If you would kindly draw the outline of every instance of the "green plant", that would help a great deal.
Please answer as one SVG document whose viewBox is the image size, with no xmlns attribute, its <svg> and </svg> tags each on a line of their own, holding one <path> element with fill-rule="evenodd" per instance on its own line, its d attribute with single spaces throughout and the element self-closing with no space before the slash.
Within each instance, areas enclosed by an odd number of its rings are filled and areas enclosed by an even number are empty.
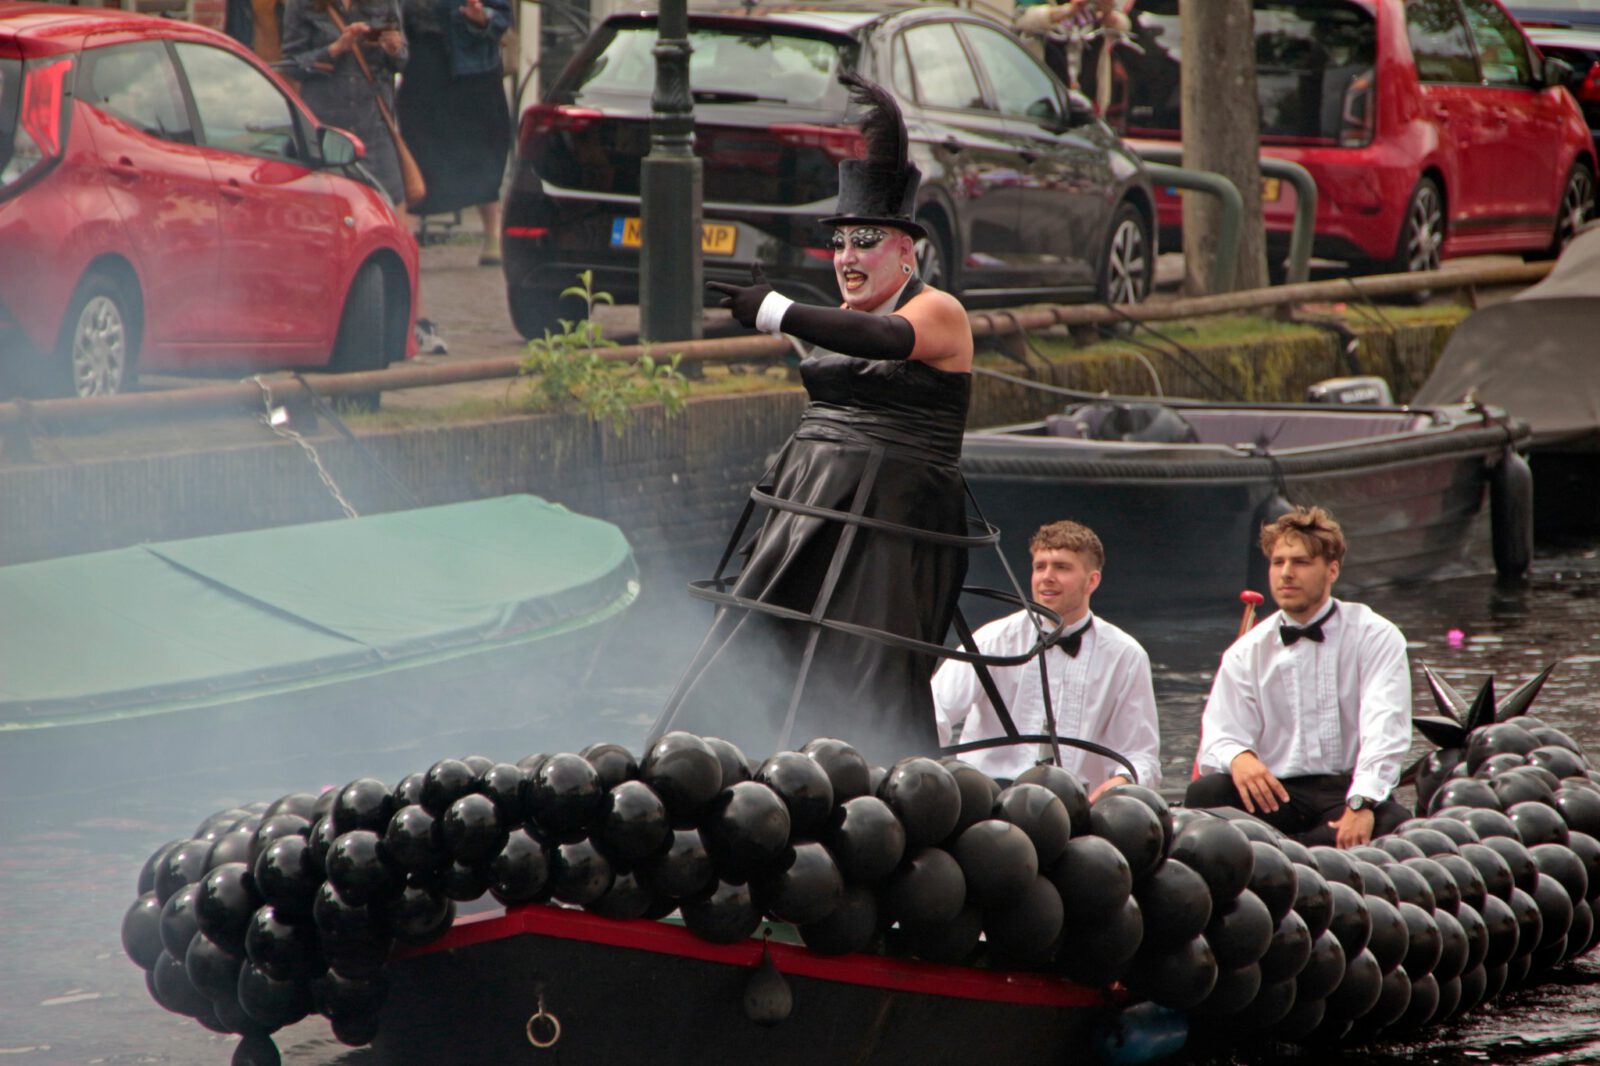
<svg viewBox="0 0 1600 1066">
<path fill-rule="evenodd" d="M 579 273 L 580 284 L 563 290 L 561 297 L 576 296 L 584 299 L 586 312 L 582 321 L 560 320 L 561 332 L 546 331 L 544 337 L 529 342 L 520 374 L 532 378 L 530 386 L 536 402 L 542 408 L 582 412 L 620 434 L 638 404 L 661 403 L 670 417 L 680 412 L 686 401 L 690 384 L 678 370 L 682 354 L 674 354 L 668 362 L 657 362 L 648 349 L 633 363 L 606 356 L 605 351 L 620 346 L 604 336 L 602 326 L 592 317 L 596 303 L 615 303 L 610 293 L 594 291 L 592 271 Z"/>
</svg>

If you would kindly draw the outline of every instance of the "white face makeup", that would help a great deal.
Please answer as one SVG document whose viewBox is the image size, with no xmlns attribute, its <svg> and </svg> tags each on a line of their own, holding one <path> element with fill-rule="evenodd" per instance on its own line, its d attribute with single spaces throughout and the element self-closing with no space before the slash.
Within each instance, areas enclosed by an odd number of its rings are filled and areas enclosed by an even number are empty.
<svg viewBox="0 0 1600 1066">
<path fill-rule="evenodd" d="M 831 240 L 836 277 L 845 304 L 852 309 L 867 311 L 875 309 L 897 292 L 910 275 L 902 266 L 914 264 L 913 241 L 902 231 L 871 225 L 837 227 Z"/>
</svg>

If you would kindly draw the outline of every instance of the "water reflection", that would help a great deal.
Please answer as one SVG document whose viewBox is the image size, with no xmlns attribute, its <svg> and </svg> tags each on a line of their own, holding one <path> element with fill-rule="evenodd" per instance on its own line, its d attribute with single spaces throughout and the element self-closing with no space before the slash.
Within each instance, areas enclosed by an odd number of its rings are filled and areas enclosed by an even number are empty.
<svg viewBox="0 0 1600 1066">
<path fill-rule="evenodd" d="M 313 752 L 294 768 L 252 766 L 241 772 L 195 768 L 177 781 L 152 780 L 117 791 L 65 794 L 10 802 L 0 825 L 0 1055 L 22 1066 L 139 1062 L 195 1065 L 227 1062 L 235 1042 L 157 1008 L 146 992 L 141 974 L 124 956 L 117 933 L 143 860 L 159 843 L 186 835 L 211 811 L 371 774 L 393 781 L 442 757 L 477 752 L 513 760 L 533 750 L 580 746 L 593 740 L 641 736 L 662 695 L 655 686 L 643 684 L 581 694 L 584 736 L 551 736 L 537 720 L 493 736 L 449 733 L 375 749 L 361 767 L 321 765 Z M 1432 712 L 1419 666 L 1425 661 L 1463 692 L 1472 693 L 1490 674 L 1506 692 L 1556 658 L 1562 662 L 1534 706 L 1538 716 L 1600 753 L 1600 724 L 1594 712 L 1600 669 L 1600 561 L 1593 550 L 1572 550 L 1539 558 L 1533 580 L 1523 589 L 1502 589 L 1486 576 L 1439 582 L 1416 588 L 1381 590 L 1364 598 L 1408 634 L 1420 713 Z M 1431 1034 L 1427 1044 L 1338 1053 L 1337 1061 L 1378 1064 L 1406 1062 L 1578 1064 L 1600 1061 L 1600 1038 L 1591 1022 L 1600 966 L 1591 960 L 1569 970 L 1562 982 L 1497 1000 L 1497 1008 Z M 1151 653 L 1163 715 L 1164 771 L 1175 785 L 1187 779 L 1200 710 L 1218 656 L 1238 625 L 1233 607 L 1220 605 L 1216 618 L 1186 618 L 1133 627 Z M 333 1042 L 325 1023 L 313 1018 L 278 1035 L 286 1063 L 357 1066 L 371 1057 Z M 1191 1062 L 1319 1061 L 1329 1053 L 1285 1052 L 1248 1057 L 1192 1055 Z"/>
</svg>

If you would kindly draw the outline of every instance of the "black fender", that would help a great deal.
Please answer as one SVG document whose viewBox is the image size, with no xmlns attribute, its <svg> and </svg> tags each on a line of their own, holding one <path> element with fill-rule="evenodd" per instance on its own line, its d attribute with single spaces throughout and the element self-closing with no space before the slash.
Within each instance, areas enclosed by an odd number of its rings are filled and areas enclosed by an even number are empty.
<svg viewBox="0 0 1600 1066">
<path fill-rule="evenodd" d="M 1497 573 L 1504 578 L 1520 579 L 1527 576 L 1532 563 L 1534 532 L 1533 476 L 1530 465 L 1514 448 L 1507 446 L 1498 462 L 1488 471 L 1493 555 Z"/>
</svg>

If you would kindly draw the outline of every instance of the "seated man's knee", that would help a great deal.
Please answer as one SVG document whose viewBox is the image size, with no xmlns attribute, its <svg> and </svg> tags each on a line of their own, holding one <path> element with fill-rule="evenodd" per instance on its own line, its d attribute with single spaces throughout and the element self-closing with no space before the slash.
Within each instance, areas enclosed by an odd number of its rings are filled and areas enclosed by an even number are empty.
<svg viewBox="0 0 1600 1066">
<path fill-rule="evenodd" d="M 1241 801 L 1230 774 L 1215 772 L 1204 774 L 1190 782 L 1186 790 L 1184 803 L 1187 808 L 1206 808 L 1232 806 L 1236 807 L 1241 805 Z"/>
<path fill-rule="evenodd" d="M 1412 817 L 1412 812 L 1394 800 L 1388 800 L 1378 805 L 1374 812 L 1374 836 L 1383 836 L 1394 832 L 1399 826 Z"/>
</svg>

